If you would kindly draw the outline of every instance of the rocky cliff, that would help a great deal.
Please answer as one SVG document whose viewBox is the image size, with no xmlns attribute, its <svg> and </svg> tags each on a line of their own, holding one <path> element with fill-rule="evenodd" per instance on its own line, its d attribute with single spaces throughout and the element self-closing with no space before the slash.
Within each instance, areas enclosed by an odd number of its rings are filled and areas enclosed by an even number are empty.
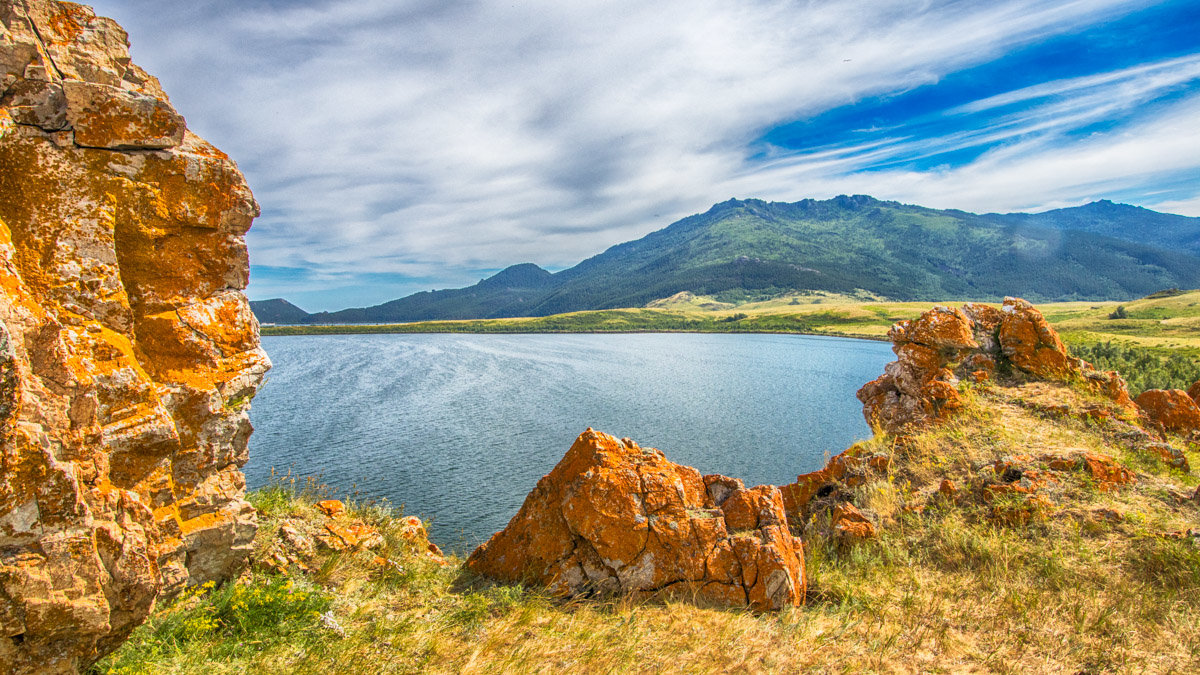
<svg viewBox="0 0 1200 675">
<path fill-rule="evenodd" d="M 147 616 L 157 599 L 188 585 L 228 577 L 242 566 L 256 527 L 254 511 L 244 499 L 243 465 L 250 428 L 246 409 L 270 363 L 259 347 L 258 329 L 243 293 L 249 269 L 243 236 L 259 210 L 242 176 L 227 156 L 189 131 L 155 79 L 130 62 L 126 32 L 80 4 L 42 0 L 0 0 L 0 331 L 0 661 L 10 672 L 70 672 L 110 650 Z"/>
</svg>

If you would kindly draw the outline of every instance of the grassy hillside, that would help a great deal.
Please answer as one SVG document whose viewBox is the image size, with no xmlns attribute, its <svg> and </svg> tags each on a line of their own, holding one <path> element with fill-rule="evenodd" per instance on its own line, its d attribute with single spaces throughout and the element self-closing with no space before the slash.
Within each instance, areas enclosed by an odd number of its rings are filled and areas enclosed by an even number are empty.
<svg viewBox="0 0 1200 675">
<path fill-rule="evenodd" d="M 1031 410 L 1028 388 L 999 385 L 964 392 L 968 405 L 958 417 L 899 446 L 883 435 L 865 443 L 858 450 L 890 455 L 888 472 L 854 488 L 854 502 L 880 516 L 879 536 L 853 545 L 822 535 L 819 523 L 804 534 L 810 598 L 804 608 L 764 614 L 700 605 L 679 598 L 642 601 L 616 598 L 563 601 L 529 589 L 475 579 L 456 565 L 439 567 L 395 538 L 399 514 L 379 505 L 355 504 L 351 510 L 385 533 L 385 549 L 342 554 L 320 553 L 306 574 L 294 569 L 288 577 L 258 571 L 220 589 L 200 589 L 159 610 L 120 651 L 97 665 L 93 673 L 276 673 L 791 672 L 1198 672 L 1200 663 L 1200 546 L 1183 532 L 1200 522 L 1200 505 L 1191 496 L 1198 481 L 1195 474 L 1171 469 L 1129 446 L 1103 422 L 1057 417 Z M 993 466 L 1020 457 L 1082 451 L 1107 454 L 1138 474 L 1136 483 L 1106 492 L 1083 471 L 1061 471 L 1029 518 L 997 517 L 1020 507 L 1016 501 L 943 500 L 936 493 L 943 478 L 965 487 L 993 475 Z M 288 518 L 317 518 L 313 503 L 321 494 L 283 483 L 251 496 L 263 517 L 254 555 L 261 557 Z M 1075 405 L 1083 394 L 1058 385 L 1035 393 Z M 1192 466 L 1200 466 L 1200 447 L 1186 451 Z M 381 568 L 376 555 L 393 561 Z"/>
</svg>

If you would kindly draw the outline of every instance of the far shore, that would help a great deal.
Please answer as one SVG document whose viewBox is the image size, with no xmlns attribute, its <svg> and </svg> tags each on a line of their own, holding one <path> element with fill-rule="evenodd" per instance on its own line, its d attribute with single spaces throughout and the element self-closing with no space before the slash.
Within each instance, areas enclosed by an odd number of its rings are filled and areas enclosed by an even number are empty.
<svg viewBox="0 0 1200 675">
<path fill-rule="evenodd" d="M 959 306 L 967 300 L 914 302 L 866 301 L 834 297 L 816 299 L 787 297 L 739 305 L 716 303 L 709 298 L 685 295 L 655 303 L 650 307 L 585 311 L 538 317 L 424 321 L 407 323 L 263 325 L 262 336 L 381 334 L 620 334 L 649 333 L 788 334 L 886 341 L 889 328 L 896 322 L 914 318 L 933 305 Z M 1049 321 L 1069 344 L 1089 344 L 1111 342 L 1158 351 L 1183 352 L 1200 357 L 1200 290 L 1161 297 L 1151 297 L 1130 301 L 1077 301 L 1039 304 Z"/>
</svg>

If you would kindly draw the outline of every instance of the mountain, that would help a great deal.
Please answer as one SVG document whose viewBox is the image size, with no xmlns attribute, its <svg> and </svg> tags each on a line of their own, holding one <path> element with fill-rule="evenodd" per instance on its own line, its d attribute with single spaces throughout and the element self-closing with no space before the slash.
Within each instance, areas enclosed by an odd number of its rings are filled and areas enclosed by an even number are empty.
<svg viewBox="0 0 1200 675">
<path fill-rule="evenodd" d="M 467 288 L 421 292 L 377 306 L 311 314 L 308 323 L 369 323 L 522 316 L 530 314 L 534 308 L 556 285 L 555 276 L 534 264 L 525 263 L 508 267 L 495 275 Z"/>
<path fill-rule="evenodd" d="M 988 214 L 989 217 L 1003 223 L 1089 232 L 1127 241 L 1143 243 L 1200 256 L 1200 218 L 1163 213 L 1132 205 L 1114 203 L 1108 200 L 1100 200 L 1080 207 L 1059 209 L 1035 214 L 1022 213 L 1002 214 Z"/>
<path fill-rule="evenodd" d="M 265 324 L 299 324 L 306 323 L 311 315 L 307 312 L 287 301 L 281 298 L 260 301 L 250 301 L 251 309 L 260 323 Z"/>
<path fill-rule="evenodd" d="M 468 288 L 420 293 L 372 307 L 309 315 L 309 323 L 362 323 L 545 315 L 571 311 L 638 306 L 685 291 L 731 301 L 772 296 L 796 290 L 865 291 L 899 300 L 992 299 L 1018 294 L 1032 301 L 1130 299 L 1167 287 L 1200 288 L 1200 258 L 1186 244 L 1200 238 L 1200 219 L 1162 214 L 1136 207 L 1102 202 L 1039 214 L 975 214 L 954 210 L 938 210 L 859 195 L 786 203 L 734 199 L 715 205 L 706 213 L 690 216 L 635 241 L 619 244 L 566 270 L 552 274 L 530 263 L 513 266 Z"/>
</svg>

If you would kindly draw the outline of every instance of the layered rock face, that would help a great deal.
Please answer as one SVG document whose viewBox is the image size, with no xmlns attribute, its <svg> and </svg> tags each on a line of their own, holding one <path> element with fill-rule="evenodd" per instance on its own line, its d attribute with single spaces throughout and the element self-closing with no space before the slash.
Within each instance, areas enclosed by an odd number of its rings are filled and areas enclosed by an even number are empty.
<svg viewBox="0 0 1200 675">
<path fill-rule="evenodd" d="M 243 465 L 249 433 L 248 403 L 270 364 L 258 344 L 258 328 L 243 293 L 249 271 L 243 236 L 258 209 L 238 169 L 224 154 L 188 131 L 155 80 L 130 62 L 125 31 L 81 5 L 40 0 L 0 0 L 0 350 L 0 672 L 70 672 L 114 648 L 147 615 L 157 598 L 191 583 L 227 578 L 243 565 L 255 530 L 255 513 L 244 499 Z"/>
<path fill-rule="evenodd" d="M 895 434 L 910 426 L 935 421 L 961 407 L 957 386 L 961 379 L 983 381 L 994 376 L 998 369 L 1022 373 L 1037 379 L 1060 380 L 1079 379 L 1120 407 L 1136 410 L 1124 381 L 1116 372 L 1099 372 L 1085 361 L 1069 355 L 1060 338 L 1036 308 L 1020 298 L 1006 298 L 1000 310 L 981 304 L 969 303 L 958 309 L 936 306 L 915 320 L 896 323 L 889 332 L 898 361 L 887 364 L 883 375 L 861 388 L 857 395 L 864 405 L 864 416 L 872 426 Z"/>
<path fill-rule="evenodd" d="M 474 572 L 503 581 L 536 583 L 562 595 L 634 593 L 641 594 L 667 593 L 764 610 L 801 604 L 805 591 L 803 544 L 788 531 L 781 494 L 775 486 L 744 487 L 741 481 L 715 475 L 702 476 L 697 470 L 669 462 L 660 451 L 588 429 L 575 442 L 557 466 L 538 483 L 507 527 L 473 552 L 466 564 Z"/>
</svg>

